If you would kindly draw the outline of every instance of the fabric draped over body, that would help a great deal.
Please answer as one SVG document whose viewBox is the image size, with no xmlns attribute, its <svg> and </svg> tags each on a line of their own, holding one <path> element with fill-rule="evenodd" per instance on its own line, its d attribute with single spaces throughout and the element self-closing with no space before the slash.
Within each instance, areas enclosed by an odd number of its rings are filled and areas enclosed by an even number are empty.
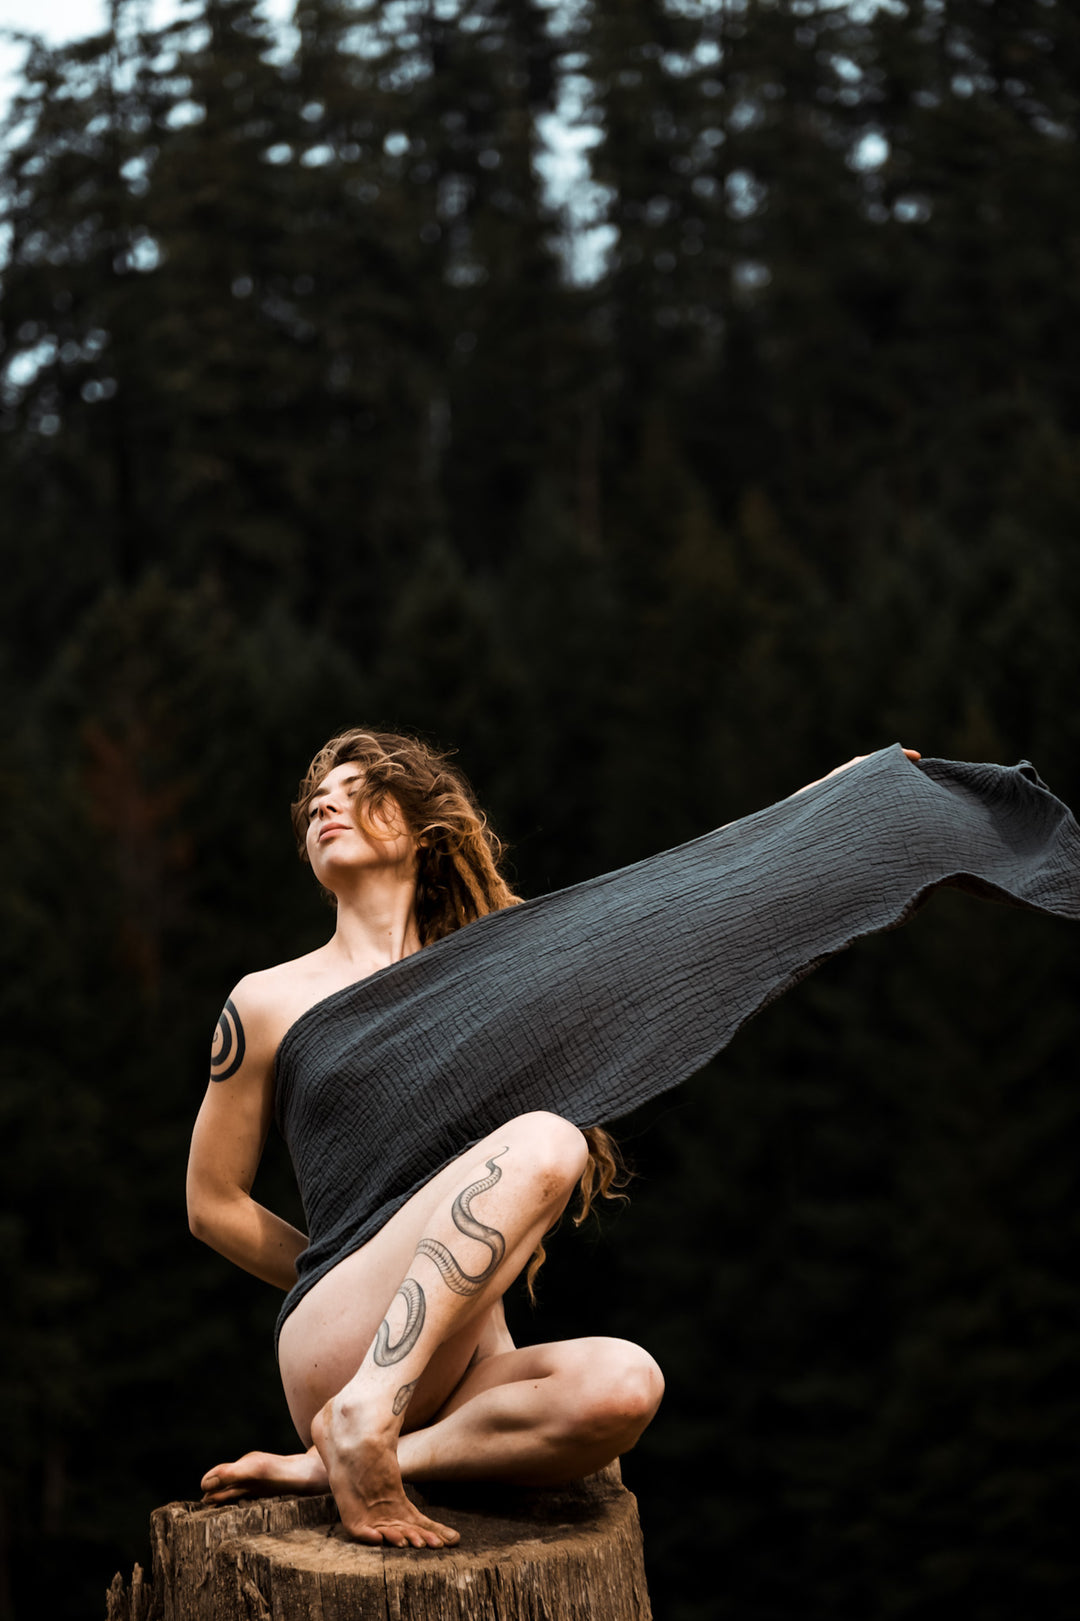
<svg viewBox="0 0 1080 1621">
<path fill-rule="evenodd" d="M 277 1327 L 318 1279 L 367 1240 L 445 1164 L 508 1119 L 536 1110 L 550 1110 L 581 1126 L 608 1123 L 684 1080 L 720 1051 L 747 1020 L 823 962 L 859 938 L 903 923 L 935 887 L 953 885 L 999 901 L 1080 919 L 1080 831 L 1067 807 L 1050 793 L 1027 762 L 1012 768 L 929 759 L 914 764 L 894 745 L 755 814 L 639 863 L 490 915 L 316 1004 L 288 1030 L 279 1050 L 276 1071 L 276 1115 L 293 1161 L 308 1222 L 309 1241 Z"/>
</svg>

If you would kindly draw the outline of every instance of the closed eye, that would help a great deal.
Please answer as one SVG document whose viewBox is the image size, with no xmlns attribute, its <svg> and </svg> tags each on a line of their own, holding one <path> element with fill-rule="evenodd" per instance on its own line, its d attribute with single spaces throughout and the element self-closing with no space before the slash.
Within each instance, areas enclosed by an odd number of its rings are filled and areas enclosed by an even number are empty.
<svg viewBox="0 0 1080 1621">
<path fill-rule="evenodd" d="M 360 775 L 356 775 L 343 781 L 340 786 L 345 792 L 345 796 L 351 800 L 357 796 L 361 779 Z M 322 801 L 328 797 L 328 791 L 318 791 L 309 802 L 307 817 L 309 823 L 313 820 Z"/>
</svg>

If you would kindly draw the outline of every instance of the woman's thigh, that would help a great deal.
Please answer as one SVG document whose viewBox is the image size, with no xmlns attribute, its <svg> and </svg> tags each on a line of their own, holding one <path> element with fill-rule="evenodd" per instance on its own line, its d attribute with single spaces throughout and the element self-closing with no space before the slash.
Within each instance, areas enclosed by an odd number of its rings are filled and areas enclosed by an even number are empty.
<svg viewBox="0 0 1080 1621">
<path fill-rule="evenodd" d="M 517 1146 L 527 1149 L 552 1116 L 530 1115 L 513 1119 L 444 1167 L 361 1248 L 341 1260 L 312 1287 L 286 1319 L 279 1338 L 279 1365 L 288 1405 L 301 1439 L 308 1445 L 311 1419 L 356 1373 L 431 1222 L 461 1190 L 463 1178 L 475 1170 L 483 1176 L 488 1158 L 496 1151 Z M 512 1346 L 503 1323 L 501 1306 L 488 1303 L 434 1351 L 410 1405 L 409 1424 L 423 1423 L 446 1402 L 479 1348 L 484 1354 Z"/>
<path fill-rule="evenodd" d="M 501 1386 L 548 1381 L 559 1384 L 559 1396 L 547 1398 L 553 1420 L 578 1428 L 605 1407 L 617 1412 L 648 1407 L 650 1418 L 663 1393 L 663 1377 L 653 1357 L 638 1344 L 606 1336 L 594 1336 L 515 1347 L 506 1333 L 506 1343 L 495 1346 L 470 1366 L 436 1416 L 436 1421 L 450 1417 L 487 1392 Z"/>
</svg>

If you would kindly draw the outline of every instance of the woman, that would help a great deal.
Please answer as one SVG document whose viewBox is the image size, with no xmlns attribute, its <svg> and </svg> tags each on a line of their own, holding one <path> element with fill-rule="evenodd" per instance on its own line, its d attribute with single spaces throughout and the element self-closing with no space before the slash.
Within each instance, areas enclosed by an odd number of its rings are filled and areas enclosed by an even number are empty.
<svg viewBox="0 0 1080 1621">
<path fill-rule="evenodd" d="M 596 1338 L 517 1349 L 506 1328 L 501 1299 L 581 1185 L 586 1210 L 597 1178 L 607 1193 L 616 1168 L 605 1132 L 584 1132 L 555 1114 L 532 1112 L 513 1120 L 449 1161 L 362 1246 L 344 1255 L 299 1298 L 280 1329 L 279 1362 L 289 1409 L 308 1452 L 288 1459 L 258 1453 L 211 1471 L 203 1482 L 209 1502 L 223 1502 L 251 1490 L 332 1490 L 346 1527 L 363 1542 L 436 1547 L 457 1541 L 457 1533 L 425 1516 L 406 1498 L 401 1480 L 494 1479 L 531 1485 L 559 1483 L 600 1468 L 632 1446 L 658 1407 L 664 1382 L 649 1354 L 627 1342 Z M 290 1291 L 307 1238 L 249 1196 L 274 1108 L 275 1059 L 285 1033 L 313 1006 L 489 911 L 516 903 L 495 867 L 499 846 L 474 805 L 462 777 L 443 758 L 413 739 L 354 731 L 333 739 L 312 762 L 293 813 L 302 854 L 337 907 L 336 928 L 328 943 L 304 957 L 246 977 L 234 988 L 219 1025 L 208 1090 L 194 1130 L 188 1174 L 189 1220 L 195 1235 L 263 1280 Z"/>
<path fill-rule="evenodd" d="M 578 1185 L 611 1182 L 610 1142 L 591 1125 L 618 1117 L 702 1067 L 753 1014 L 853 939 L 904 922 L 934 888 L 950 883 L 1023 906 L 1080 919 L 1080 829 L 1027 763 L 1011 768 L 930 760 L 896 746 L 850 762 L 777 805 L 625 870 L 519 905 L 497 875 L 495 842 L 448 763 L 412 739 L 354 731 L 335 739 L 315 758 L 294 811 L 303 851 L 338 910 L 334 937 L 311 955 L 240 981 L 222 1014 L 210 1085 L 194 1133 L 188 1181 L 192 1230 L 238 1264 L 287 1290 L 278 1350 L 288 1403 L 307 1452 L 287 1459 L 255 1454 L 211 1471 L 202 1484 L 211 1503 L 265 1489 L 332 1490 L 347 1528 L 362 1541 L 440 1547 L 458 1539 L 409 1503 L 401 1481 L 476 1478 L 552 1485 L 597 1468 L 635 1443 L 661 1399 L 661 1372 L 641 1348 L 606 1339 L 515 1349 L 506 1330 L 500 1301 Z M 275 1108 L 295 1165 L 311 1230 L 309 1239 L 253 1202 L 249 1191 Z"/>
</svg>

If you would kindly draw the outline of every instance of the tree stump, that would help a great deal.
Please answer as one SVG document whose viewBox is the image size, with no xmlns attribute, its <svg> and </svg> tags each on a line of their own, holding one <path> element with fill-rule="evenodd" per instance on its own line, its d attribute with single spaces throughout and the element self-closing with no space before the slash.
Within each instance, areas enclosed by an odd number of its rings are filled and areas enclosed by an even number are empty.
<svg viewBox="0 0 1080 1621">
<path fill-rule="evenodd" d="M 537 1492 L 505 1487 L 434 1486 L 426 1498 L 410 1486 L 409 1494 L 420 1507 L 453 1525 L 462 1535 L 457 1547 L 437 1550 L 396 1549 L 358 1544 L 343 1531 L 331 1496 L 266 1498 L 217 1507 L 177 1502 L 155 1510 L 151 1518 L 152 1574 L 148 1582 L 137 1564 L 130 1586 L 117 1573 L 107 1595 L 107 1621 L 651 1621 L 636 1500 L 622 1485 L 618 1462 L 600 1473 L 558 1489 Z"/>
</svg>

